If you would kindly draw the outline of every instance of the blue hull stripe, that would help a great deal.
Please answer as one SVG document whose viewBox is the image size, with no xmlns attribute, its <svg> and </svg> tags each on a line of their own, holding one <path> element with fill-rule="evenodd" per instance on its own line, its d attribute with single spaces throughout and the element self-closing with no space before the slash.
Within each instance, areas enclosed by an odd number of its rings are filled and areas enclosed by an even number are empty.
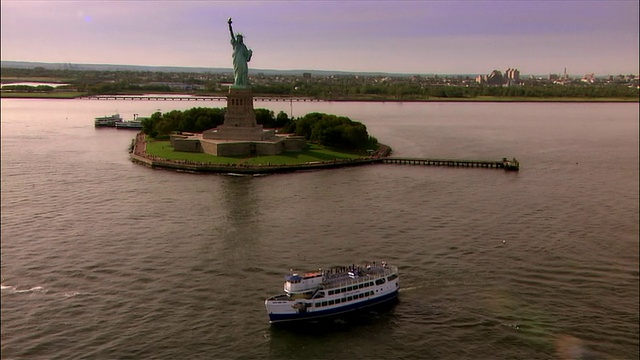
<svg viewBox="0 0 640 360">
<path fill-rule="evenodd" d="M 394 292 L 362 302 L 354 304 L 342 306 L 326 310 L 318 311 L 313 308 L 315 311 L 286 314 L 269 313 L 269 318 L 271 323 L 302 320 L 308 320 L 341 314 L 348 312 L 383 303 L 395 299 L 398 294 L 398 290 L 395 290 Z"/>
</svg>

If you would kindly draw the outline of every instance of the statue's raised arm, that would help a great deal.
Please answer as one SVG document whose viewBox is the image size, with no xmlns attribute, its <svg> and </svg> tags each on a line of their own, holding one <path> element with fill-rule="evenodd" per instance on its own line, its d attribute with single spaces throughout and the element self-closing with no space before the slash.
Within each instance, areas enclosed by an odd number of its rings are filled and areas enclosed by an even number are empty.
<svg viewBox="0 0 640 360">
<path fill-rule="evenodd" d="M 232 20 L 230 16 L 228 19 L 228 24 L 231 37 L 231 40 L 234 41 L 236 40 L 233 32 L 232 25 Z"/>
</svg>

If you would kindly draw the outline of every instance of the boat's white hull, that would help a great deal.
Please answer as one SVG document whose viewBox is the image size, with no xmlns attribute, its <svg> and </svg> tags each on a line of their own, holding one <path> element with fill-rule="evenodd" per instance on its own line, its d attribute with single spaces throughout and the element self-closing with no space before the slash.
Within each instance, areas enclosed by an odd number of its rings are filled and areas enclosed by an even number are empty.
<svg viewBox="0 0 640 360">
<path fill-rule="evenodd" d="M 276 296 L 265 300 L 265 304 L 268 314 L 271 323 L 278 323 L 305 320 L 313 320 L 346 313 L 385 303 L 397 299 L 399 288 L 399 282 L 397 278 L 383 284 L 372 287 L 320 298 L 308 299 L 291 299 L 285 295 Z"/>
<path fill-rule="evenodd" d="M 115 127 L 118 129 L 142 129 L 143 127 L 141 123 L 137 122 L 133 122 L 123 121 L 124 122 L 119 122 L 115 124 Z"/>
</svg>

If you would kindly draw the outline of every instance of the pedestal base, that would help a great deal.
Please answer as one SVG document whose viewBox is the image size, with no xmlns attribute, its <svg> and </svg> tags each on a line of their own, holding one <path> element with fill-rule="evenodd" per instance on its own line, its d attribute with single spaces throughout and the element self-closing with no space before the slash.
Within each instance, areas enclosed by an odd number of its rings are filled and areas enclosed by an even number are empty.
<svg viewBox="0 0 640 360">
<path fill-rule="evenodd" d="M 203 133 L 203 138 L 206 139 L 229 140 L 238 140 L 261 141 L 270 140 L 275 137 L 275 130 L 264 130 L 261 124 L 253 127 L 249 127 L 231 126 L 227 125 L 225 120 L 225 125 L 221 125 L 214 129 L 206 130 Z"/>
</svg>

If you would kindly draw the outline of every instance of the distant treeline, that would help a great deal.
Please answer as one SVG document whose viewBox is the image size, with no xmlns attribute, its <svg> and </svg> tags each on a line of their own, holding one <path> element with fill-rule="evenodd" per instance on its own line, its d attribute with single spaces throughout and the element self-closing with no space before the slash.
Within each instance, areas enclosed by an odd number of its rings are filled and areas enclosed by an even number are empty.
<svg viewBox="0 0 640 360">
<path fill-rule="evenodd" d="M 286 113 L 282 111 L 276 115 L 270 110 L 262 108 L 254 109 L 257 123 L 266 128 L 273 128 L 278 129 L 280 133 L 294 133 L 299 136 L 304 136 L 308 140 L 322 145 L 351 150 L 361 150 L 375 148 L 378 142 L 374 137 L 369 136 L 365 125 L 345 117 L 319 113 L 311 113 L 299 118 L 290 119 Z M 166 138 L 172 133 L 192 132 L 199 133 L 223 124 L 226 108 L 209 108 L 198 107 L 186 110 L 175 110 L 164 113 L 157 112 L 142 120 L 143 132 L 153 138 Z"/>
<path fill-rule="evenodd" d="M 480 97 L 557 98 L 615 98 L 638 99 L 640 92 L 637 79 L 631 80 L 621 76 L 608 80 L 599 80 L 593 83 L 589 83 L 576 79 L 559 84 L 547 79 L 527 79 L 510 86 L 480 84 L 467 77 L 428 77 L 418 76 L 408 77 L 338 75 L 325 77 L 294 75 L 269 76 L 249 73 L 254 93 L 260 95 L 300 96 L 329 100 L 369 99 L 376 100 L 392 99 L 425 100 L 433 98 L 471 99 Z M 150 92 L 197 94 L 225 94 L 226 88 L 222 85 L 233 81 L 231 74 L 196 73 L 178 73 L 139 71 L 126 71 L 54 70 L 41 68 L 29 69 L 2 68 L 2 78 L 26 81 L 36 78 L 42 82 L 47 79 L 68 84 L 77 91 L 87 94 L 130 94 Z"/>
<path fill-rule="evenodd" d="M 265 85 L 257 85 L 253 87 L 254 92 L 261 94 L 290 95 L 300 95 L 325 99 L 350 98 L 395 98 L 418 99 L 441 98 L 454 98 L 469 99 L 488 96 L 497 97 L 521 97 L 544 98 L 569 97 L 580 98 L 636 98 L 640 95 L 638 89 L 622 86 L 567 85 L 523 86 L 501 86 L 479 85 L 475 86 L 459 85 L 422 85 L 399 82 L 398 83 L 331 86 L 327 84 L 300 84 L 296 86 L 287 84 Z"/>
</svg>

